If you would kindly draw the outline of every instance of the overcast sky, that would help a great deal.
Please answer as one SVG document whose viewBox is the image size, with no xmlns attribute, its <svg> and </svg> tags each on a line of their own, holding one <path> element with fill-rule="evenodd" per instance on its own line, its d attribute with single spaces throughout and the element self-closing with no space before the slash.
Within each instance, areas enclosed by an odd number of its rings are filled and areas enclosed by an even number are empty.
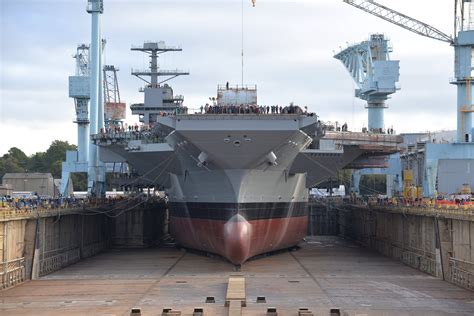
<svg viewBox="0 0 474 316">
<path fill-rule="evenodd" d="M 383 33 L 390 38 L 394 49 L 391 58 L 400 61 L 400 89 L 387 104 L 385 125 L 399 132 L 413 132 L 456 128 L 456 88 L 448 83 L 453 76 L 453 48 L 446 43 L 424 38 L 379 19 L 346 4 L 341 0 L 257 0 L 257 6 L 252 8 L 250 0 L 245 0 L 245 45 L 245 83 L 258 85 L 259 104 L 287 104 L 292 101 L 318 113 L 324 121 L 348 122 L 350 130 L 367 126 L 367 115 L 363 101 L 354 98 L 354 83 L 342 64 L 331 56 L 348 44 L 366 40 L 371 33 Z M 86 0 L 1 0 L 0 88 L 0 156 L 15 145 L 29 154 L 46 150 L 50 143 L 57 139 L 77 144 L 77 127 L 72 122 L 75 116 L 73 99 L 68 98 L 68 76 L 74 74 L 75 66 L 72 58 L 78 43 L 90 43 L 90 15 L 85 12 Z M 137 92 L 143 82 L 130 75 L 131 68 L 146 68 L 149 60 L 142 53 L 129 51 L 131 45 L 139 45 L 145 41 L 164 41 L 169 45 L 181 45 L 184 52 L 164 54 L 160 61 L 161 68 L 179 68 L 190 71 L 191 75 L 178 78 L 171 82 L 176 94 L 183 94 L 188 108 L 197 107 L 216 94 L 217 83 L 240 83 L 241 17 L 241 0 L 104 0 L 103 36 L 107 41 L 104 62 L 120 68 L 119 81 L 122 100 L 128 103 L 142 102 L 143 95 Z M 380 0 L 379 2 L 433 25 L 449 34 L 453 33 L 453 1 L 405 0 L 396 1 Z M 127 122 L 137 122 L 128 109 Z"/>
</svg>

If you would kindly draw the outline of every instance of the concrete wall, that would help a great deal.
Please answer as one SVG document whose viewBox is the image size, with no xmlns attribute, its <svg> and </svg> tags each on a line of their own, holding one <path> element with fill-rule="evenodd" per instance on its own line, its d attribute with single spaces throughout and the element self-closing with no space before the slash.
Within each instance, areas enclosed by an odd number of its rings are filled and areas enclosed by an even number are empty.
<svg viewBox="0 0 474 316">
<path fill-rule="evenodd" d="M 89 216 L 75 215 L 55 217 L 46 217 L 38 220 L 37 225 L 38 232 L 35 252 L 38 252 L 38 263 L 39 265 L 38 276 L 42 276 L 60 269 L 64 267 L 96 254 L 106 249 L 108 242 L 108 219 L 102 215 Z M 33 265 L 37 262 L 34 258 Z"/>
<path fill-rule="evenodd" d="M 339 213 L 339 229 L 342 236 L 355 240 L 368 248 L 400 261 L 419 270 L 469 289 L 474 290 L 474 228 L 473 219 L 465 218 L 451 218 L 444 216 L 436 216 L 428 214 L 424 215 L 418 215 L 365 207 L 345 206 Z"/>
<path fill-rule="evenodd" d="M 165 233 L 164 229 L 167 216 L 166 205 L 162 202 L 154 202 L 145 204 L 132 212 L 126 212 L 122 214 L 122 210 L 118 210 L 112 214 L 113 219 L 110 223 L 110 245 L 114 248 L 137 248 L 152 246 L 158 243 Z"/>
<path fill-rule="evenodd" d="M 103 216 L 85 216 L 77 214 L 68 214 L 70 215 L 43 217 L 37 218 L 4 220 L 0 221 L 0 288 L 6 288 L 30 279 L 34 279 L 62 268 L 106 249 L 108 240 L 107 228 L 108 220 Z"/>
<path fill-rule="evenodd" d="M 34 214 L 29 218 L 0 219 L 0 289 L 10 287 L 29 279 L 34 279 L 53 272 L 112 247 L 147 247 L 159 243 L 164 233 L 163 229 L 166 219 L 166 209 L 164 203 L 153 202 L 144 204 L 131 210 L 127 208 L 123 209 L 117 209 L 112 212 L 107 212 L 107 209 L 97 210 L 98 214 L 91 213 L 83 214 L 79 211 L 71 212 L 63 210 L 61 215 L 55 215 L 39 217 Z"/>
<path fill-rule="evenodd" d="M 323 205 L 320 201 L 310 201 L 308 204 L 308 218 L 309 216 L 307 234 L 308 236 L 335 235 L 339 235 L 338 214 L 337 208 L 330 204 Z M 329 203 L 331 202 L 327 201 Z"/>
</svg>

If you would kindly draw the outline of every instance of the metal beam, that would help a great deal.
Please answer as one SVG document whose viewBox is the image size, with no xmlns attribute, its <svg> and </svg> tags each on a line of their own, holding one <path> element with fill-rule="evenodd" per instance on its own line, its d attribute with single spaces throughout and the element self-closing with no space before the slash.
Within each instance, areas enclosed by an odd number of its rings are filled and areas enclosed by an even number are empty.
<svg viewBox="0 0 474 316">
<path fill-rule="evenodd" d="M 422 36 L 453 44 L 454 40 L 451 36 L 425 23 L 410 17 L 373 1 L 367 0 L 342 0 L 346 3 L 371 14 Z"/>
</svg>

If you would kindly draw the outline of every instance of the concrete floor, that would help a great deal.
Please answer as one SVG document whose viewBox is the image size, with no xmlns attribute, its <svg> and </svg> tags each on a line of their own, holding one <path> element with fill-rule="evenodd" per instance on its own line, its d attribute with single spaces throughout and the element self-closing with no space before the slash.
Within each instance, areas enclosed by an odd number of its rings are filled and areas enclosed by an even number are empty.
<svg viewBox="0 0 474 316">
<path fill-rule="evenodd" d="M 247 307 L 243 307 L 243 315 L 264 315 L 268 306 L 276 307 L 279 315 L 297 315 L 298 307 L 308 307 L 317 315 L 329 315 L 329 308 L 336 307 L 341 308 L 341 315 L 474 315 L 474 293 L 457 287 L 335 237 L 310 240 L 297 251 L 280 253 L 248 262 L 242 267 L 241 272 L 234 272 L 232 265 L 219 259 L 173 249 L 117 250 L 98 255 L 37 280 L 0 292 L 0 315 L 129 315 L 131 307 L 141 307 L 143 315 L 161 315 L 162 308 L 167 307 L 183 311 L 183 315 L 192 315 L 193 307 L 203 307 L 206 315 L 227 315 L 227 310 L 224 306 L 228 275 L 242 274 L 246 277 Z M 216 304 L 204 303 L 206 296 L 215 296 Z M 268 303 L 255 303 L 256 296 L 265 296 Z"/>
</svg>

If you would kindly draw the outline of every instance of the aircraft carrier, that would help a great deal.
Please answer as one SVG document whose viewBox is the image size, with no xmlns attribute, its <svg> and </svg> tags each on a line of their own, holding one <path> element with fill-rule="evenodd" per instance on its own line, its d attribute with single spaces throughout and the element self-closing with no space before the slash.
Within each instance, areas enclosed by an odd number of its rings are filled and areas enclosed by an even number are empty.
<svg viewBox="0 0 474 316">
<path fill-rule="evenodd" d="M 133 72 L 136 76 L 150 76 L 150 81 L 144 88 L 144 103 L 131 105 L 132 112 L 138 115 L 146 128 L 107 131 L 93 136 L 94 143 L 100 147 L 100 160 L 106 162 L 124 161 L 128 163 L 142 180 L 146 179 L 150 185 L 164 189 L 169 199 L 171 234 L 181 246 L 218 254 L 237 265 L 256 255 L 294 246 L 304 238 L 308 224 L 307 208 L 309 188 L 331 177 L 337 178 L 337 171 L 357 161 L 367 164 L 368 159 L 382 155 L 380 160 L 372 159 L 372 163 L 384 165 L 384 155 L 398 151 L 399 137 L 391 135 L 381 135 L 375 140 L 360 132 L 361 139 L 349 139 L 343 132 L 326 134 L 326 127 L 316 114 L 308 112 L 301 107 L 293 104 L 285 106 L 262 106 L 257 103 L 257 86 L 243 86 L 219 85 L 212 104 L 207 104 L 189 109 L 183 105 L 183 97 L 175 97 L 172 88 L 159 78 L 188 74 L 187 72 L 160 70 L 157 64 L 158 53 L 181 50 L 167 46 L 162 42 L 148 42 L 132 49 L 150 53 L 150 70 Z"/>
<path fill-rule="evenodd" d="M 338 170 L 387 167 L 386 155 L 399 151 L 400 137 L 371 124 L 363 133 L 351 132 L 345 127 L 324 123 L 323 119 L 295 104 L 272 106 L 257 103 L 257 86 L 223 84 L 217 87 L 217 96 L 194 108 L 185 106 L 184 97 L 175 94 L 167 80 L 189 72 L 158 69 L 158 54 L 182 49 L 167 46 L 162 42 L 149 42 L 131 49 L 151 55 L 150 70 L 132 70 L 133 74 L 145 80 L 144 102 L 131 105 L 132 113 L 139 116 L 142 125 L 123 126 L 119 117 L 109 117 L 113 124 L 104 126 L 100 87 L 101 54 L 100 15 L 103 11 L 102 0 L 89 0 L 87 9 L 92 16 L 92 37 L 89 55 L 77 54 L 78 73 L 70 79 L 70 94 L 75 100 L 80 149 L 67 153 L 69 172 L 89 172 L 89 197 L 37 201 L 0 200 L 0 315 L 155 315 L 170 316 L 237 315 L 296 316 L 331 315 L 474 315 L 474 207 L 465 200 L 440 200 L 429 194 L 423 197 L 389 190 L 395 196 L 357 196 L 354 190 L 348 197 L 308 198 L 308 188 L 334 180 Z M 473 33 L 463 30 L 455 40 L 426 25 L 371 1 L 344 0 L 351 4 L 429 37 L 443 39 L 454 46 L 458 63 L 456 84 L 459 90 L 460 133 L 462 143 L 440 144 L 439 154 L 472 159 L 472 123 L 470 94 Z M 368 97 L 369 121 L 381 123 L 384 108 L 378 92 L 395 93 L 372 79 L 394 77 L 385 65 L 397 71 L 397 62 L 386 63 L 385 54 L 369 55 L 387 42 L 378 34 L 368 41 L 379 45 L 358 44 L 338 55 L 355 79 L 368 78 L 358 82 L 358 96 Z M 456 172 L 471 175 L 471 162 L 467 161 L 468 171 L 450 168 L 434 162 L 432 147 L 417 143 L 416 152 L 406 153 L 407 160 L 416 172 L 403 172 L 402 164 L 395 164 L 393 181 L 413 189 L 412 176 L 423 178 L 433 188 Z M 114 167 L 111 179 L 132 190 L 97 199 L 104 186 L 106 166 L 97 159 L 96 144 L 103 162 L 124 163 L 131 168 L 118 171 Z M 33 186 L 31 177 L 12 176 L 21 187 Z M 168 225 L 177 242 L 185 247 L 175 247 L 166 234 Z M 112 106 L 121 111 L 126 104 L 114 99 Z M 81 45 L 77 50 L 88 51 L 89 45 Z M 470 5 L 470 1 L 459 1 L 455 4 Z M 89 126 L 93 144 L 89 147 Z M 158 190 L 160 194 L 151 194 L 151 189 Z M 35 182 L 40 189 L 45 183 Z"/>
</svg>

